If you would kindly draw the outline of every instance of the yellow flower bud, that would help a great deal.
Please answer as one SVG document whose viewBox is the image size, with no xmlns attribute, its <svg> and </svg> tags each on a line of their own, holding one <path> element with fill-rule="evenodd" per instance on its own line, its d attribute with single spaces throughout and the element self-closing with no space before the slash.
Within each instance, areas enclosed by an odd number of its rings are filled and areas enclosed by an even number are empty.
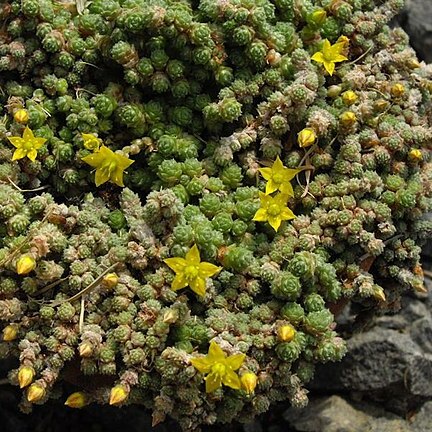
<svg viewBox="0 0 432 432">
<path fill-rule="evenodd" d="M 119 278 L 117 274 L 115 273 L 107 273 L 103 278 L 103 283 L 105 286 L 106 287 L 110 289 L 114 288 L 118 283 L 119 282 Z"/>
<path fill-rule="evenodd" d="M 344 35 L 341 35 L 336 42 L 336 44 L 340 44 L 339 43 L 343 44 L 343 48 L 346 49 L 350 46 L 349 45 L 350 41 L 348 37 Z"/>
<path fill-rule="evenodd" d="M 278 337 L 281 341 L 285 342 L 289 342 L 292 341 L 296 333 L 296 331 L 294 327 L 290 325 L 282 325 L 278 330 Z"/>
<path fill-rule="evenodd" d="M 383 289 L 377 285 L 374 285 L 373 288 L 373 297 L 383 302 L 386 301 L 386 297 Z"/>
<path fill-rule="evenodd" d="M 349 106 L 353 104 L 357 101 L 358 97 L 356 93 L 350 90 L 348 90 L 342 94 L 342 99 L 345 105 Z"/>
<path fill-rule="evenodd" d="M 46 393 L 44 388 L 41 384 L 35 383 L 34 383 L 28 388 L 27 395 L 27 400 L 32 403 L 38 402 L 39 401 L 44 397 Z"/>
<path fill-rule="evenodd" d="M 3 330 L 3 341 L 8 342 L 12 341 L 16 339 L 18 334 L 18 325 L 14 324 L 9 324 L 11 325 L 7 325 Z"/>
<path fill-rule="evenodd" d="M 94 135 L 93 134 L 81 133 L 84 143 L 84 147 L 89 150 L 97 151 L 98 150 L 100 146 L 102 141 Z"/>
<path fill-rule="evenodd" d="M 79 347 L 79 355 L 82 357 L 90 357 L 93 353 L 93 347 L 91 343 L 87 342 L 83 342 Z"/>
<path fill-rule="evenodd" d="M 26 387 L 31 384 L 34 378 L 35 374 L 35 372 L 33 368 L 29 366 L 21 366 L 18 372 L 18 381 L 21 389 L 22 388 Z"/>
<path fill-rule="evenodd" d="M 16 270 L 19 275 L 22 275 L 30 273 L 31 271 L 35 269 L 36 265 L 36 261 L 32 256 L 28 255 L 22 255 L 18 260 L 16 264 Z"/>
<path fill-rule="evenodd" d="M 402 96 L 405 92 L 405 88 L 402 84 L 398 83 L 392 86 L 390 90 L 392 96 L 396 98 L 398 98 Z"/>
<path fill-rule="evenodd" d="M 412 58 L 408 60 L 407 65 L 410 69 L 416 69 L 420 67 L 421 65 L 416 58 Z"/>
<path fill-rule="evenodd" d="M 129 393 L 125 387 L 126 386 L 120 385 L 116 385 L 111 389 L 109 403 L 111 405 L 116 405 L 120 404 L 124 401 L 125 401 L 129 394 Z"/>
<path fill-rule="evenodd" d="M 303 130 L 299 132 L 298 137 L 298 143 L 300 147 L 308 147 L 314 144 L 316 140 L 316 135 L 314 130 L 310 128 L 304 128 Z"/>
<path fill-rule="evenodd" d="M 375 101 L 373 105 L 375 111 L 380 112 L 384 112 L 389 106 L 390 105 L 389 102 L 383 99 L 379 99 Z"/>
<path fill-rule="evenodd" d="M 314 26 L 319 27 L 323 25 L 327 17 L 327 15 L 326 11 L 322 9 L 318 9 L 310 14 L 309 19 L 309 20 Z"/>
<path fill-rule="evenodd" d="M 339 118 L 341 125 L 345 127 L 349 127 L 355 124 L 357 120 L 357 118 L 354 112 L 348 111 L 347 111 L 342 114 L 341 115 Z"/>
<path fill-rule="evenodd" d="M 416 161 L 420 161 L 423 159 L 423 155 L 421 151 L 422 150 L 416 149 L 412 149 L 411 151 L 410 149 L 408 156 L 410 160 Z"/>
<path fill-rule="evenodd" d="M 64 404 L 65 405 L 71 408 L 81 408 L 87 405 L 88 405 L 89 401 L 87 396 L 85 393 L 81 392 L 73 392 L 67 399 Z"/>
<path fill-rule="evenodd" d="M 21 124 L 25 124 L 27 123 L 29 119 L 29 115 L 27 110 L 23 109 L 19 109 L 14 113 L 14 117 L 13 115 L 15 121 Z"/>
<path fill-rule="evenodd" d="M 179 314 L 178 314 L 177 310 L 169 309 L 164 313 L 163 320 L 164 323 L 170 323 L 168 324 L 174 323 L 177 321 L 178 317 Z"/>
<path fill-rule="evenodd" d="M 240 379 L 243 390 L 245 390 L 249 395 L 253 393 L 256 387 L 258 379 L 256 374 L 251 372 L 247 372 L 240 377 Z"/>
</svg>

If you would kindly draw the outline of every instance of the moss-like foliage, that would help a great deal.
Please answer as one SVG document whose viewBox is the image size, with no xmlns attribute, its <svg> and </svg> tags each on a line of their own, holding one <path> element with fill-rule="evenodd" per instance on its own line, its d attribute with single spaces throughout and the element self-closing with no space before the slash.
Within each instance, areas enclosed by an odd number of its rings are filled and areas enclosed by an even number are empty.
<svg viewBox="0 0 432 432">
<path fill-rule="evenodd" d="M 11 383 L 23 386 L 22 411 L 62 394 L 63 383 L 70 385 L 63 397 L 71 407 L 92 403 L 137 403 L 153 409 L 154 424 L 171 415 L 188 431 L 217 422 L 248 421 L 277 401 L 288 400 L 297 407 L 307 404 L 305 385 L 313 376 L 314 364 L 340 360 L 346 351 L 344 341 L 335 333 L 334 314 L 350 301 L 369 311 L 396 310 L 401 293 L 408 289 L 424 291 L 419 249 L 432 228 L 422 217 L 431 207 L 432 68 L 418 62 L 404 31 L 387 26 L 403 5 L 403 0 L 95 0 L 91 1 L 17 0 L 0 4 L 0 100 L 4 109 L 0 124 L 0 299 L 1 357 L 16 357 L 21 364 L 8 375 Z M 211 346 L 223 351 L 224 356 L 210 355 L 202 361 Z"/>
</svg>

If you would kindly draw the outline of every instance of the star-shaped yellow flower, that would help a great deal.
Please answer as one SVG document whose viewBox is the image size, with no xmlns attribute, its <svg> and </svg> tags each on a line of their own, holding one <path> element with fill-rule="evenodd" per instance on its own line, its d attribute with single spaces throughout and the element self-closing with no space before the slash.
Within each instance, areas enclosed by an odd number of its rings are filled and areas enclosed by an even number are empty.
<svg viewBox="0 0 432 432">
<path fill-rule="evenodd" d="M 347 56 L 346 58 L 342 53 L 346 48 L 346 42 L 338 42 L 333 45 L 331 45 L 328 39 L 325 39 L 323 45 L 322 50 L 315 53 L 311 58 L 315 61 L 323 64 L 328 73 L 332 75 L 335 69 L 335 63 L 340 62 L 347 60 Z"/>
<path fill-rule="evenodd" d="M 206 279 L 214 275 L 222 269 L 222 268 L 208 262 L 201 262 L 199 250 L 195 244 L 186 254 L 185 258 L 178 257 L 168 258 L 163 261 L 176 273 L 176 275 L 171 286 L 172 290 L 176 291 L 189 285 L 195 293 L 201 296 L 205 296 L 206 284 Z"/>
<path fill-rule="evenodd" d="M 294 196 L 293 188 L 290 182 L 296 174 L 297 174 L 302 170 L 294 169 L 290 169 L 284 166 L 282 162 L 278 155 L 271 168 L 260 168 L 259 171 L 267 182 L 266 187 L 265 193 L 268 195 L 278 190 L 285 194 L 289 196 Z"/>
<path fill-rule="evenodd" d="M 123 177 L 124 170 L 130 166 L 134 161 L 120 154 L 114 152 L 103 144 L 98 151 L 82 158 L 82 160 L 94 168 L 96 168 L 95 181 L 97 187 L 106 182 L 110 181 L 124 188 Z"/>
<path fill-rule="evenodd" d="M 276 231 L 278 231 L 282 221 L 293 219 L 296 217 L 294 214 L 287 206 L 288 195 L 280 193 L 274 197 L 269 196 L 264 193 L 260 192 L 260 207 L 257 211 L 253 219 L 254 221 L 263 222 L 268 222 L 272 227 Z"/>
<path fill-rule="evenodd" d="M 37 155 L 37 151 L 41 148 L 47 139 L 39 137 L 35 137 L 31 129 L 27 125 L 23 133 L 23 137 L 8 137 L 8 139 L 16 149 L 13 155 L 12 160 L 18 160 L 23 158 L 27 156 L 33 163 L 36 159 Z"/>
<path fill-rule="evenodd" d="M 209 374 L 205 377 L 206 385 L 206 392 L 210 393 L 216 390 L 222 386 L 222 384 L 237 390 L 241 389 L 241 382 L 239 376 L 234 372 L 240 368 L 245 358 L 245 354 L 236 354 L 228 357 L 215 341 L 211 341 L 208 353 L 205 357 L 197 357 L 190 360 L 193 366 L 200 372 L 204 374 Z"/>
</svg>

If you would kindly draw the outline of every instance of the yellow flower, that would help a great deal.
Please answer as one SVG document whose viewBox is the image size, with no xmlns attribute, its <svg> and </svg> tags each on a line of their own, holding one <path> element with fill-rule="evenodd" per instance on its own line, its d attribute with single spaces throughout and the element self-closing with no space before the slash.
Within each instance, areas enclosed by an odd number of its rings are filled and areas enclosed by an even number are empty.
<svg viewBox="0 0 432 432">
<path fill-rule="evenodd" d="M 257 211 L 253 219 L 254 221 L 263 222 L 267 221 L 273 228 L 276 232 L 280 226 L 282 221 L 293 219 L 296 217 L 292 211 L 287 207 L 287 202 L 288 196 L 284 194 L 279 194 L 274 197 L 272 197 L 261 192 L 260 193 L 260 207 Z"/>
<path fill-rule="evenodd" d="M 23 158 L 27 156 L 33 163 L 37 156 L 37 150 L 39 150 L 46 141 L 46 139 L 39 137 L 35 137 L 31 129 L 27 126 L 26 126 L 23 133 L 23 137 L 8 137 L 8 139 L 16 149 L 13 155 L 12 160 L 18 160 Z"/>
<path fill-rule="evenodd" d="M 122 403 L 122 402 L 126 400 L 129 394 L 129 390 L 124 386 L 120 384 L 111 388 L 110 395 L 109 404 L 112 405 L 118 405 Z"/>
<path fill-rule="evenodd" d="M 100 146 L 102 142 L 101 139 L 98 138 L 92 134 L 82 133 L 81 135 L 84 142 L 84 147 L 90 150 L 97 151 L 98 151 Z"/>
<path fill-rule="evenodd" d="M 413 149 L 409 151 L 408 156 L 410 160 L 419 161 L 423 159 L 423 155 L 421 151 L 422 150 L 417 149 Z"/>
<path fill-rule="evenodd" d="M 27 394 L 27 400 L 32 403 L 34 403 L 38 402 L 43 398 L 45 397 L 46 393 L 45 389 L 42 385 L 37 383 L 32 383 L 28 389 Z"/>
<path fill-rule="evenodd" d="M 316 134 L 314 130 L 310 128 L 305 128 L 299 132 L 298 137 L 298 143 L 300 147 L 305 148 L 303 147 L 308 147 L 315 143 L 316 139 Z"/>
<path fill-rule="evenodd" d="M 317 52 L 312 56 L 312 60 L 313 60 L 319 63 L 322 63 L 329 74 L 332 75 L 335 69 L 335 63 L 340 62 L 347 60 L 347 56 L 341 55 L 347 44 L 345 40 L 331 45 L 328 39 L 325 39 L 323 45 L 322 50 Z"/>
<path fill-rule="evenodd" d="M 350 90 L 348 90 L 342 94 L 342 99 L 345 105 L 349 106 L 353 104 L 357 101 L 358 97 L 356 93 Z"/>
<path fill-rule="evenodd" d="M 296 334 L 296 331 L 294 327 L 290 325 L 282 325 L 278 330 L 278 337 L 281 341 L 285 342 L 289 342 L 292 341 Z"/>
<path fill-rule="evenodd" d="M 222 384 L 237 390 L 241 388 L 241 382 L 239 376 L 234 372 L 240 368 L 245 358 L 245 354 L 236 354 L 228 357 L 222 350 L 216 342 L 211 341 L 208 353 L 205 357 L 197 357 L 190 360 L 193 366 L 200 372 L 204 374 L 209 374 L 205 377 L 206 385 L 206 392 L 210 393 L 216 390 L 222 386 Z"/>
<path fill-rule="evenodd" d="M 28 386 L 32 383 L 35 376 L 35 372 L 32 366 L 21 366 L 18 372 L 18 381 L 21 389 Z"/>
<path fill-rule="evenodd" d="M 94 168 L 96 168 L 95 181 L 97 187 L 106 182 L 110 181 L 124 188 L 123 177 L 124 170 L 130 166 L 134 161 L 122 155 L 115 153 L 106 146 L 102 145 L 99 151 L 82 158 L 82 160 Z"/>
<path fill-rule="evenodd" d="M 357 118 L 354 112 L 350 111 L 345 111 L 347 112 L 342 113 L 339 118 L 340 122 L 344 127 L 348 127 L 352 126 L 356 123 L 357 119 Z"/>
<path fill-rule="evenodd" d="M 268 195 L 272 193 L 277 190 L 280 190 L 281 192 L 290 196 L 294 196 L 293 188 L 290 182 L 298 172 L 302 170 L 294 169 L 290 169 L 284 166 L 278 155 L 276 159 L 271 168 L 263 168 L 259 169 L 260 172 L 264 178 L 264 179 L 268 181 L 266 185 L 266 189 L 265 193 Z"/>
<path fill-rule="evenodd" d="M 4 328 L 2 334 L 3 332 L 3 341 L 8 342 L 12 341 L 16 339 L 18 335 L 18 325 L 16 324 L 10 324 L 5 327 Z"/>
<path fill-rule="evenodd" d="M 177 257 L 164 259 L 164 261 L 176 274 L 171 286 L 172 290 L 176 291 L 189 285 L 195 293 L 201 296 L 205 296 L 206 284 L 206 279 L 214 275 L 222 269 L 222 268 L 208 262 L 200 262 L 200 252 L 195 244 L 186 254 L 185 258 Z"/>
</svg>

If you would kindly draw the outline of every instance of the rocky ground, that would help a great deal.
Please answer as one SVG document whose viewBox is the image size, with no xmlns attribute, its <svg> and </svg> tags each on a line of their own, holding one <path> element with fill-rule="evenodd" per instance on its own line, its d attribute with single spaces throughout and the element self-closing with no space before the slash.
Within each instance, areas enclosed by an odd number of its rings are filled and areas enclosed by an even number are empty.
<svg viewBox="0 0 432 432">
<path fill-rule="evenodd" d="M 383 316 L 373 321 L 367 330 L 355 334 L 348 340 L 349 354 L 339 363 L 319 368 L 315 379 L 310 386 L 310 405 L 301 411 L 283 405 L 275 407 L 270 412 L 247 425 L 231 424 L 223 428 L 228 432 L 432 432 L 432 240 L 425 249 L 426 283 L 430 294 L 404 297 L 402 311 L 396 315 Z M 15 389 L 0 382 L 0 430 L 4 432 L 112 432 L 122 430 L 130 432 L 179 432 L 179 427 L 171 421 L 151 429 L 151 416 L 140 407 L 127 407 L 120 409 L 105 407 L 71 410 L 60 403 L 39 407 L 30 415 L 20 414 L 17 409 L 20 393 Z M 398 22 L 410 35 L 412 44 L 421 59 L 432 63 L 432 0 L 409 0 L 406 10 Z M 353 314 L 348 309 L 340 318 L 340 329 L 350 328 Z M 0 376 L 5 376 L 7 365 L 0 363 Z M 203 432 L 217 432 L 220 427 L 205 428 Z"/>
</svg>

